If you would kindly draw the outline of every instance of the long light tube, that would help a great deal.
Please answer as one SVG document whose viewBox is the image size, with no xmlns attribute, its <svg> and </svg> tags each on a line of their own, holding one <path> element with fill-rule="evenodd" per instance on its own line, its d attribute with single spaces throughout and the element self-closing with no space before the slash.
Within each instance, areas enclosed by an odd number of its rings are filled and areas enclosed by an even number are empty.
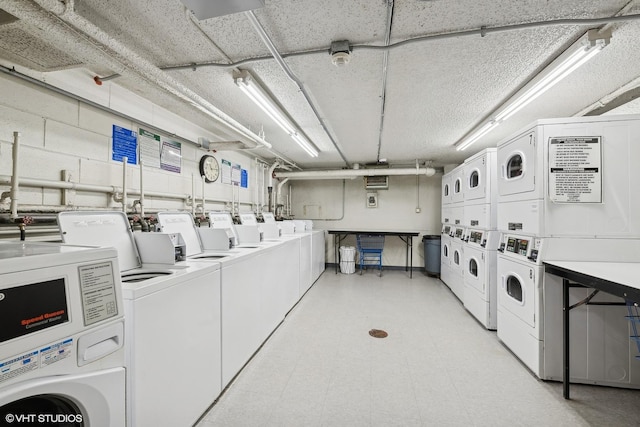
<svg viewBox="0 0 640 427">
<path fill-rule="evenodd" d="M 308 154 L 313 157 L 318 157 L 318 152 L 310 141 L 305 137 L 301 133 L 269 96 L 256 82 L 246 70 L 234 74 L 234 82 L 242 91 L 250 99 L 258 106 L 279 126 Z"/>
<path fill-rule="evenodd" d="M 481 127 L 476 131 L 460 142 L 456 147 L 456 151 L 461 151 L 465 149 L 474 143 L 490 131 L 495 127 L 501 123 L 497 121 L 492 121 L 487 123 Z"/>
<path fill-rule="evenodd" d="M 611 31 L 600 33 L 596 30 L 589 30 L 586 34 L 532 80 L 520 91 L 495 111 L 492 118 L 477 130 L 456 144 L 457 151 L 466 149 L 499 124 L 512 116 L 586 62 L 608 45 L 611 37 Z"/>
<path fill-rule="evenodd" d="M 290 135 L 294 140 L 299 145 L 312 157 L 317 157 L 318 153 L 309 142 L 305 137 L 297 133 L 293 133 L 295 134 L 290 134 Z"/>
</svg>

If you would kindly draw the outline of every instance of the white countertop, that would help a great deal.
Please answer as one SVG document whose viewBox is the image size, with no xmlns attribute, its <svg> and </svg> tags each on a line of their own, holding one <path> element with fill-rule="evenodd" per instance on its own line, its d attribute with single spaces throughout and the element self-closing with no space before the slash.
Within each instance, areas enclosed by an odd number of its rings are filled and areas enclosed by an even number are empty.
<svg viewBox="0 0 640 427">
<path fill-rule="evenodd" d="M 544 261 L 547 264 L 604 280 L 636 289 L 640 289 L 640 263 L 622 262 L 605 262 L 583 261 Z"/>
</svg>

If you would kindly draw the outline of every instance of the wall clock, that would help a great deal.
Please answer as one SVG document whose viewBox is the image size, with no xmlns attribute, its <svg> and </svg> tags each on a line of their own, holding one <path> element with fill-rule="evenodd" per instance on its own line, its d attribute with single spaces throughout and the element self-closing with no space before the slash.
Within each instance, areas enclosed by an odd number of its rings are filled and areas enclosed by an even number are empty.
<svg viewBox="0 0 640 427">
<path fill-rule="evenodd" d="M 200 174 L 205 177 L 205 182 L 210 183 L 215 181 L 219 178 L 220 170 L 219 163 L 215 157 L 211 155 L 204 155 L 200 160 L 199 166 Z"/>
</svg>

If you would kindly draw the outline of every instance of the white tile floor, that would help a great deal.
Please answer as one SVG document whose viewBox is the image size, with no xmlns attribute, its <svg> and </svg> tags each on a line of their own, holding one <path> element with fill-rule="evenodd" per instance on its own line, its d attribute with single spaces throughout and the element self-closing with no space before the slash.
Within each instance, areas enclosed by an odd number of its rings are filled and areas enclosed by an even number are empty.
<svg viewBox="0 0 640 427">
<path fill-rule="evenodd" d="M 640 426 L 640 391 L 578 385 L 571 385 L 572 401 L 562 399 L 562 384 L 539 381 L 500 343 L 495 334 L 482 328 L 468 313 L 447 287 L 438 280 L 416 273 L 411 280 L 404 271 L 386 271 L 381 278 L 371 271 L 361 275 L 334 274 L 329 268 L 295 308 L 200 422 L 197 427 L 234 426 L 521 426 Z M 383 339 L 372 338 L 367 332 L 373 328 L 386 330 L 390 336 Z"/>
</svg>

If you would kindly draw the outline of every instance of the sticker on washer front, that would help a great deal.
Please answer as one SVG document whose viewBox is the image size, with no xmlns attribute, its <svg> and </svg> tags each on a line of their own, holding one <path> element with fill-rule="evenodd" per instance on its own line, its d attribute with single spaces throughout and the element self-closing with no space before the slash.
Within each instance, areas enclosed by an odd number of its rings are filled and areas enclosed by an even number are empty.
<svg viewBox="0 0 640 427">
<path fill-rule="evenodd" d="M 35 349 L 22 354 L 0 362 L 0 383 L 40 368 L 43 368 L 70 357 L 73 351 L 74 338 L 67 338 L 62 341 L 56 342 L 40 349 Z"/>
<path fill-rule="evenodd" d="M 11 358 L 0 362 L 0 383 L 1 383 L 39 368 L 39 352 L 35 350 Z"/>
<path fill-rule="evenodd" d="M 111 262 L 105 262 L 96 264 L 86 265 L 78 268 L 80 279 L 80 286 L 82 294 L 82 301 L 84 316 L 84 321 L 85 327 L 93 324 L 118 315 L 118 310 L 115 285 L 116 283 L 113 272 L 113 267 Z"/>
<path fill-rule="evenodd" d="M 40 350 L 41 358 L 41 362 L 40 364 L 42 367 L 50 365 L 68 357 L 71 355 L 73 347 L 73 338 L 68 339 L 45 347 Z"/>
</svg>

